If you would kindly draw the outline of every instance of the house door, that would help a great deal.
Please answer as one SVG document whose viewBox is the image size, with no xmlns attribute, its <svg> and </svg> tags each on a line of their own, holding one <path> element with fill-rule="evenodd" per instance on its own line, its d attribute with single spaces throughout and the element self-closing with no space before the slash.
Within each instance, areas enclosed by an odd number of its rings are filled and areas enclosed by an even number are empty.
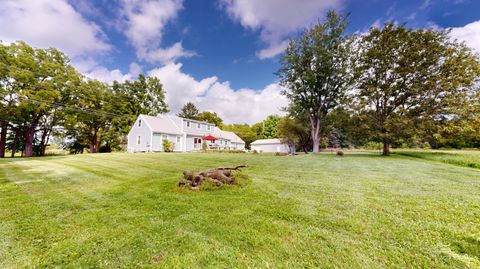
<svg viewBox="0 0 480 269">
<path fill-rule="evenodd" d="M 152 150 L 155 151 L 161 151 L 162 149 L 162 135 L 160 134 L 153 134 Z"/>
<path fill-rule="evenodd" d="M 202 139 L 200 138 L 194 138 L 194 149 L 201 149 Z"/>
</svg>

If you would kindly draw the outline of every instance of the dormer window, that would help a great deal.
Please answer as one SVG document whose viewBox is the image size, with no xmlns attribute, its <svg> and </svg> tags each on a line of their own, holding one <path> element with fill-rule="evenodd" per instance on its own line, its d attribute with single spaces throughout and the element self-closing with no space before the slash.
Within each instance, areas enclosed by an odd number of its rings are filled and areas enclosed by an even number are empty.
<svg viewBox="0 0 480 269">
<path fill-rule="evenodd" d="M 138 122 L 138 127 L 141 127 L 142 125 L 142 121 L 140 118 Z"/>
<path fill-rule="evenodd" d="M 188 127 L 190 127 L 190 122 L 188 120 L 186 123 L 187 128 Z"/>
<path fill-rule="evenodd" d="M 199 123 L 197 123 L 197 128 L 200 129 L 201 128 L 201 124 Z"/>
</svg>

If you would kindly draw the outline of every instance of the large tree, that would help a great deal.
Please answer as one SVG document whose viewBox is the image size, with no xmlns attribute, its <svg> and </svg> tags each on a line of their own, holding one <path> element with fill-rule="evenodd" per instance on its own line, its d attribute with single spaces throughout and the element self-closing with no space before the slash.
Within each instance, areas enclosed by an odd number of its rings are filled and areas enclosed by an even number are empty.
<svg viewBox="0 0 480 269">
<path fill-rule="evenodd" d="M 341 16 L 333 11 L 329 11 L 325 22 L 317 24 L 304 32 L 300 38 L 292 38 L 280 61 L 281 67 L 277 73 L 281 80 L 281 85 L 287 89 L 283 92 L 293 105 L 301 110 L 309 118 L 311 136 L 313 147 L 313 152 L 320 152 L 321 132 L 323 122 L 330 111 L 335 108 L 353 83 L 353 73 L 350 68 L 351 64 L 350 49 L 349 43 L 344 33 L 347 23 L 346 17 Z"/>
<path fill-rule="evenodd" d="M 192 102 L 188 102 L 181 108 L 181 112 L 176 115 L 183 118 L 184 118 L 196 120 L 199 114 L 199 110 L 198 109 Z"/>
<path fill-rule="evenodd" d="M 2 111 L 2 115 L 0 118 L 0 158 L 4 158 L 5 156 L 6 141 L 8 128 L 8 121 L 9 117 L 8 116 L 9 103 L 7 84 L 8 86 L 8 80 L 9 76 L 8 75 L 10 63 L 11 58 L 7 51 L 7 47 L 0 43 L 0 110 Z"/>
<path fill-rule="evenodd" d="M 106 112 L 107 104 L 112 101 L 112 93 L 107 84 L 94 80 L 86 80 L 81 83 L 80 86 L 75 89 L 72 100 L 75 105 L 72 110 L 69 111 L 65 124 L 69 130 L 69 135 L 80 143 L 84 143 L 88 145 L 90 154 L 99 152 L 102 136 L 106 131 L 112 117 L 116 117 L 116 115 Z"/>
<path fill-rule="evenodd" d="M 214 112 L 205 111 L 200 113 L 195 118 L 200 121 L 205 121 L 209 123 L 215 124 L 217 127 L 222 128 L 223 124 L 223 120 Z"/>
<path fill-rule="evenodd" d="M 358 102 L 363 106 L 364 114 L 370 117 L 374 129 L 383 143 L 383 155 L 389 155 L 389 149 L 393 139 L 400 137 L 409 137 L 416 133 L 415 127 L 420 120 L 433 122 L 439 117 L 447 115 L 453 106 L 465 97 L 466 90 L 471 87 L 478 77 L 480 68 L 477 57 L 464 45 L 450 40 L 448 32 L 431 29 L 409 29 L 402 25 L 398 26 L 392 23 L 388 23 L 381 29 L 372 27 L 367 35 L 360 37 L 359 47 L 359 62 L 357 70 L 358 84 Z"/>
<path fill-rule="evenodd" d="M 70 64 L 67 56 L 55 49 L 35 49 L 22 42 L 10 44 L 8 49 L 12 58 L 9 66 L 7 91 L 14 97 L 14 112 L 11 113 L 10 121 L 22 122 L 14 127 L 19 128 L 25 140 L 25 157 L 33 156 L 35 135 L 38 131 L 47 132 L 56 124 L 51 118 L 58 109 L 62 109 L 62 104 L 68 100 L 70 90 L 78 79 L 78 74 Z M 47 143 L 47 137 L 42 137 L 41 142 L 41 147 Z"/>
</svg>

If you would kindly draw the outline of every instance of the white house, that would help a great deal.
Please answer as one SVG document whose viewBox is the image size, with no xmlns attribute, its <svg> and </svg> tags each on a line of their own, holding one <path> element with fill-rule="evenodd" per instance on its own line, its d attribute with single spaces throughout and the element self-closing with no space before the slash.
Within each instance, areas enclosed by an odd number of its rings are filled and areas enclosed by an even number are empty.
<svg viewBox="0 0 480 269">
<path fill-rule="evenodd" d="M 251 150 L 255 150 L 258 152 L 276 152 L 287 153 L 289 152 L 289 148 L 288 144 L 284 143 L 279 139 L 260 139 L 262 140 L 257 140 L 251 143 Z"/>
<path fill-rule="evenodd" d="M 190 151 L 202 149 L 202 143 L 205 138 L 216 139 L 206 141 L 210 149 L 229 150 L 245 150 L 245 142 L 236 135 L 235 133 L 221 130 L 213 124 L 205 122 L 182 118 L 171 115 L 160 115 L 156 116 L 140 115 L 132 126 L 128 135 L 128 143 L 127 150 L 130 152 L 146 152 L 163 151 L 163 140 L 168 140 L 174 144 L 174 151 Z"/>
</svg>

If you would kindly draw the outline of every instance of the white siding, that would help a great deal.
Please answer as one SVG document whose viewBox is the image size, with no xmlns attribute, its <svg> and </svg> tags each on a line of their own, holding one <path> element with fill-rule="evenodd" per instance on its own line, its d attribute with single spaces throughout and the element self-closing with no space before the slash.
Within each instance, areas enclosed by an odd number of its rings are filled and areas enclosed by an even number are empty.
<svg viewBox="0 0 480 269">
<path fill-rule="evenodd" d="M 141 117 L 139 117 L 136 121 L 129 133 L 128 136 L 128 144 L 127 148 L 129 152 L 141 152 L 150 151 L 151 149 L 151 131 L 150 129 L 144 120 L 142 120 L 142 122 L 141 127 L 138 126 L 138 122 Z M 140 144 L 137 144 L 137 141 L 139 135 L 140 137 Z"/>
<path fill-rule="evenodd" d="M 255 150 L 259 152 L 288 152 L 288 145 L 284 144 L 279 143 L 275 144 L 270 144 L 252 145 L 250 149 Z"/>
<path fill-rule="evenodd" d="M 182 151 L 182 136 L 180 135 L 165 134 L 159 133 L 154 133 L 153 136 L 153 140 L 152 147 L 153 151 L 163 151 L 163 141 L 166 137 L 170 142 L 174 144 L 174 151 Z M 178 144 L 177 140 L 177 137 L 180 137 L 180 141 Z"/>
</svg>

